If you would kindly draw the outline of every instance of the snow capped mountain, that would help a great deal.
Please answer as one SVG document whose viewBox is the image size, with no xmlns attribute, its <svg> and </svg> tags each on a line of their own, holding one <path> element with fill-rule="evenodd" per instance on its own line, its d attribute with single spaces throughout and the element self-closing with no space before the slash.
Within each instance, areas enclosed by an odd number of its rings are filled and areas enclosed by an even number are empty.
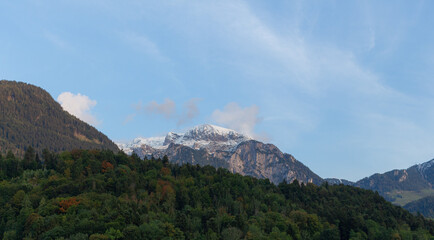
<svg viewBox="0 0 434 240">
<path fill-rule="evenodd" d="M 143 145 L 151 146 L 152 147 L 158 149 L 162 149 L 167 148 L 163 145 L 165 138 L 166 137 L 155 137 L 145 138 L 139 137 L 137 138 L 136 138 L 132 141 L 128 143 L 117 143 L 118 147 L 122 150 L 127 154 L 131 155 L 133 153 L 134 149 L 139 148 Z"/>
<path fill-rule="evenodd" d="M 204 124 L 192 128 L 183 133 L 178 133 L 170 132 L 164 137 L 156 137 L 146 138 L 138 137 L 131 142 L 126 144 L 118 143 L 119 148 L 128 154 L 132 154 L 135 149 L 142 147 L 142 145 L 146 145 L 155 149 L 161 150 L 166 149 L 172 143 L 190 147 L 194 149 L 206 149 L 211 152 L 214 152 L 218 150 L 225 151 L 232 151 L 236 146 L 242 142 L 247 141 L 252 139 L 233 130 L 209 124 Z"/>
<path fill-rule="evenodd" d="M 204 124 L 192 128 L 183 133 L 178 133 L 170 132 L 164 137 L 142 138 L 136 138 L 132 142 L 125 144 L 118 144 L 119 148 L 128 154 L 136 153 L 141 158 L 151 158 L 149 157 L 161 158 L 167 155 L 170 162 L 177 164 L 198 164 L 202 166 L 209 165 L 219 168 L 225 168 L 232 172 L 259 178 L 267 178 L 271 181 L 277 184 L 283 181 L 291 182 L 295 179 L 301 182 L 311 182 L 319 185 L 323 180 L 291 155 L 281 152 L 275 145 L 259 142 L 245 135 L 236 132 L 236 131 L 208 124 Z"/>
</svg>

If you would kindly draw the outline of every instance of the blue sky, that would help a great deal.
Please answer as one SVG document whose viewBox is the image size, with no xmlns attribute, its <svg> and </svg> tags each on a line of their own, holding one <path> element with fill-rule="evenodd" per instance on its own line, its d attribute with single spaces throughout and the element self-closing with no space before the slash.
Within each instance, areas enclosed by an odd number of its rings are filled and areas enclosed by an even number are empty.
<svg viewBox="0 0 434 240">
<path fill-rule="evenodd" d="M 335 177 L 356 180 L 372 174 L 424 162 L 434 157 L 434 38 L 433 17 L 434 2 L 428 1 L 170 1 L 29 1 L 0 1 L 0 78 L 26 82 L 40 86 L 79 117 L 92 124 L 115 141 L 126 141 L 139 136 L 147 137 L 161 135 L 169 131 L 181 131 L 197 124 L 211 123 L 235 129 L 276 145 L 283 151 L 292 154 L 322 177 Z"/>
</svg>

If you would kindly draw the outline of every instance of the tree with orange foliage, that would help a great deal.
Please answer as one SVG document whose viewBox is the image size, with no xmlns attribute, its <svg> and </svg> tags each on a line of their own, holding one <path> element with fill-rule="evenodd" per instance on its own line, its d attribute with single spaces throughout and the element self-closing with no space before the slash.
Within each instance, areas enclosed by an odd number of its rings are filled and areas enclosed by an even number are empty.
<svg viewBox="0 0 434 240">
<path fill-rule="evenodd" d="M 160 174 L 164 176 L 170 176 L 171 172 L 169 168 L 165 167 L 162 167 L 160 171 Z"/>
<path fill-rule="evenodd" d="M 109 171 L 113 169 L 114 169 L 113 163 L 112 165 L 111 163 L 107 161 L 103 161 L 102 164 L 102 172 L 104 173 Z"/>
<path fill-rule="evenodd" d="M 71 197 L 71 198 L 63 200 L 62 199 L 59 203 L 60 208 L 58 209 L 63 213 L 64 213 L 72 206 L 77 206 L 80 202 L 80 200 L 78 200 L 74 197 Z"/>
</svg>

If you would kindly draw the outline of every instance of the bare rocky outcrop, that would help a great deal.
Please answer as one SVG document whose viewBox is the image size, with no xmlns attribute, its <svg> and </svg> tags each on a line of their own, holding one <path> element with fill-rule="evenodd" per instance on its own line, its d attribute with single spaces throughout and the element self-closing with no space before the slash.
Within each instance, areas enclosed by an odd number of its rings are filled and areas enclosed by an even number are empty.
<svg viewBox="0 0 434 240">
<path fill-rule="evenodd" d="M 171 162 L 181 164 L 191 164 L 208 165 L 225 168 L 234 173 L 251 176 L 258 178 L 267 178 L 272 182 L 277 184 L 283 181 L 291 182 L 296 179 L 300 182 L 308 183 L 321 184 L 323 180 L 291 155 L 282 153 L 277 147 L 272 144 L 267 144 L 253 140 L 248 140 L 237 145 L 236 148 L 230 151 L 226 150 L 220 150 L 213 148 L 212 152 L 206 148 L 196 149 L 186 146 L 172 143 L 165 149 L 155 149 L 147 145 L 143 145 L 139 148 L 135 149 L 134 152 L 143 158 L 152 156 L 156 158 L 161 158 L 166 154 Z"/>
</svg>

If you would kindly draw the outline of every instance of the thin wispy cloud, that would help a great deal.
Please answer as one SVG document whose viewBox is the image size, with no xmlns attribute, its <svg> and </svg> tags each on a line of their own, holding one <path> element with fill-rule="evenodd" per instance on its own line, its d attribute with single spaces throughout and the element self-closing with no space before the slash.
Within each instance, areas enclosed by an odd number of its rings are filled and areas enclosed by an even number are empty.
<svg viewBox="0 0 434 240">
<path fill-rule="evenodd" d="M 71 48 L 70 44 L 65 40 L 58 35 L 52 32 L 46 31 L 45 31 L 43 35 L 47 40 L 57 47 L 63 49 L 67 49 Z"/>
<path fill-rule="evenodd" d="M 170 119 L 176 116 L 176 105 L 174 101 L 168 98 L 166 98 L 163 103 L 157 103 L 156 101 L 152 101 L 145 106 L 144 109 L 146 113 L 151 114 L 155 114 L 160 115 L 167 119 Z"/>
<path fill-rule="evenodd" d="M 126 116 L 123 122 L 123 125 L 125 125 L 133 121 L 137 114 L 135 113 L 131 114 L 130 114 Z"/>
<path fill-rule="evenodd" d="M 194 98 L 184 103 L 184 104 L 181 115 L 180 116 L 177 125 L 180 126 L 192 120 L 199 115 L 199 110 L 197 104 L 200 100 L 199 98 Z"/>
<path fill-rule="evenodd" d="M 162 117 L 168 120 L 176 122 L 178 126 L 180 126 L 188 123 L 198 116 L 200 112 L 197 104 L 202 100 L 198 98 L 193 98 L 187 101 L 179 107 L 177 105 L 172 99 L 166 98 L 163 102 L 159 103 L 156 101 L 152 101 L 146 104 L 140 103 L 133 105 L 136 112 L 127 116 L 124 121 L 124 125 L 134 120 L 137 114 L 141 114 L 152 115 L 158 117 Z"/>
<path fill-rule="evenodd" d="M 158 46 L 154 41 L 150 40 L 147 36 L 134 33 L 130 32 L 123 32 L 118 34 L 122 37 L 122 39 L 134 49 L 154 58 L 160 61 L 168 61 L 169 59 L 163 54 Z"/>
<path fill-rule="evenodd" d="M 288 77 L 283 80 L 276 80 L 284 84 L 294 84 L 301 89 L 309 91 L 312 94 L 323 94 L 331 89 L 335 90 L 348 91 L 359 89 L 364 89 L 365 92 L 375 92 L 383 94 L 382 90 L 388 88 L 381 83 L 376 75 L 359 64 L 353 54 L 344 50 L 340 50 L 338 46 L 305 40 L 301 30 L 295 29 L 288 35 L 282 35 L 276 32 L 260 19 L 252 11 L 247 4 L 240 2 L 231 4 L 229 2 L 225 7 L 224 15 L 215 17 L 229 28 L 225 28 L 229 33 L 227 37 L 241 39 L 230 42 L 239 42 L 245 45 L 240 48 L 245 48 L 255 54 L 258 54 L 258 58 L 261 56 L 267 56 L 272 59 L 285 70 Z M 268 71 L 268 69 L 258 67 L 256 71 Z"/>
</svg>

